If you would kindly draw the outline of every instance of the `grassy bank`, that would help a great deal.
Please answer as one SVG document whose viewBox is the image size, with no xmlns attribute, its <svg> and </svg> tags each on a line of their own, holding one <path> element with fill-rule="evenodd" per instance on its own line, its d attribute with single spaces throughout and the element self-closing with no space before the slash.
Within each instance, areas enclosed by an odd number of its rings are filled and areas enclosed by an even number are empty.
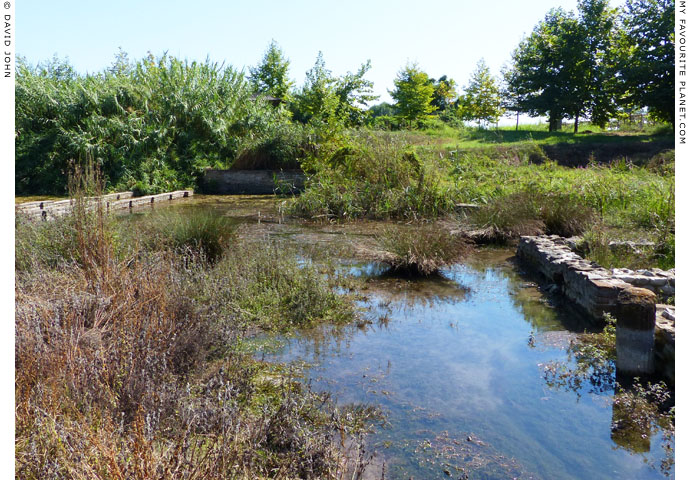
<svg viewBox="0 0 690 480">
<path fill-rule="evenodd" d="M 348 298 L 334 293 L 335 277 L 274 244 L 240 241 L 232 234 L 234 226 L 222 220 L 206 222 L 168 213 L 137 220 L 137 224 L 82 212 L 54 222 L 16 223 L 16 318 L 15 322 L 16 471 L 19 478 L 143 478 L 340 478 L 361 468 L 360 439 L 374 418 L 374 411 L 357 407 L 336 407 L 327 395 L 314 393 L 291 378 L 284 366 L 261 363 L 246 352 L 243 343 L 248 334 L 264 330 L 288 331 L 325 322 L 347 322 L 353 319 L 354 310 Z M 349 452 L 341 442 L 346 438 L 353 439 Z"/>
<path fill-rule="evenodd" d="M 470 134 L 483 139 L 481 145 L 471 147 L 461 141 L 451 145 L 427 132 L 353 132 L 306 165 L 309 175 L 306 191 L 290 205 L 291 213 L 304 217 L 342 219 L 364 218 L 414 220 L 454 215 L 457 203 L 480 204 L 481 210 L 464 221 L 468 228 L 492 229 L 494 239 L 504 241 L 522 234 L 552 233 L 566 236 L 585 235 L 583 249 L 606 266 L 623 266 L 629 259 L 624 252 L 605 251 L 611 241 L 647 242 L 653 245 L 635 253 L 643 258 L 638 265 L 668 268 L 674 265 L 675 197 L 674 151 L 665 148 L 666 136 L 600 133 L 600 137 L 609 139 L 606 161 L 598 162 L 596 156 L 604 148 L 598 143 L 587 143 L 588 134 L 554 133 L 544 132 L 544 141 L 522 140 L 512 143 L 508 130 L 495 132 L 483 131 Z M 589 158 L 556 162 L 547 150 L 549 146 L 571 155 L 589 153 Z M 624 154 L 637 144 L 646 142 L 654 146 L 643 155 L 630 157 Z M 570 139 L 575 143 L 550 143 L 553 138 Z M 495 134 L 498 140 L 493 145 L 485 138 Z"/>
</svg>

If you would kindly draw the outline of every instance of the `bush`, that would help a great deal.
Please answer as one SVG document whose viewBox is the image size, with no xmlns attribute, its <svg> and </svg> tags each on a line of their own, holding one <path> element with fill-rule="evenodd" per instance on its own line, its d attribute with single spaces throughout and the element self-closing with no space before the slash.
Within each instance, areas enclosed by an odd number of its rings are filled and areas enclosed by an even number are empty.
<svg viewBox="0 0 690 480">
<path fill-rule="evenodd" d="M 526 235 L 552 234 L 568 237 L 581 234 L 595 220 L 595 215 L 592 209 L 583 204 L 574 196 L 558 194 L 545 194 L 528 191 L 508 195 L 496 198 L 472 215 L 471 220 L 474 224 L 486 230 L 485 234 L 488 240 L 504 241 Z"/>
<path fill-rule="evenodd" d="M 360 133 L 350 135 L 345 143 L 316 159 L 308 170 L 315 172 L 308 178 L 305 192 L 291 205 L 291 212 L 303 217 L 372 218 L 376 219 L 434 217 L 451 212 L 454 207 L 452 186 L 443 179 L 443 166 L 431 157 L 422 158 L 419 154 L 411 150 L 400 136 L 389 134 L 373 134 Z"/>
<path fill-rule="evenodd" d="M 408 227 L 389 228 L 376 238 L 378 249 L 369 254 L 372 259 L 389 264 L 395 272 L 418 276 L 426 276 L 436 273 L 441 268 L 457 262 L 469 252 L 470 248 L 462 237 L 452 234 L 443 228 L 433 224 L 426 224 Z"/>
<path fill-rule="evenodd" d="M 235 238 L 236 225 L 233 220 L 216 210 L 210 208 L 186 211 L 167 209 L 155 212 L 140 221 L 138 226 L 139 234 L 143 231 L 143 245 L 149 250 L 172 250 L 179 254 L 189 254 L 202 257 L 209 262 L 213 263 L 217 261 Z"/>
</svg>

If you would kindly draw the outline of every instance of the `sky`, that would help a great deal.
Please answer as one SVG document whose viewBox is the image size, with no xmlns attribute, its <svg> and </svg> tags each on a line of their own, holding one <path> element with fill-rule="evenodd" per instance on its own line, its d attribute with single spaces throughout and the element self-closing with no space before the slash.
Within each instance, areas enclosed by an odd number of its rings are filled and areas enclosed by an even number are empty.
<svg viewBox="0 0 690 480">
<path fill-rule="evenodd" d="M 183 59 L 202 60 L 208 58 L 246 71 L 259 62 L 271 40 L 275 39 L 291 63 L 290 73 L 297 86 L 303 84 L 306 71 L 313 66 L 318 52 L 322 50 L 327 68 L 337 75 L 356 71 L 362 63 L 371 60 L 372 67 L 367 76 L 374 84 L 375 94 L 380 95 L 379 101 L 392 101 L 387 91 L 392 89 L 397 72 L 409 62 L 415 62 L 434 79 L 446 74 L 461 86 L 466 85 L 478 61 L 483 58 L 496 76 L 520 40 L 554 7 L 576 10 L 577 0 L 472 1 L 437 0 L 433 2 L 358 0 L 345 2 L 304 0 L 282 1 L 233 1 L 213 0 L 181 1 L 52 1 L 24 0 L 16 4 L 17 34 L 17 52 L 33 64 L 56 55 L 67 58 L 80 73 L 100 71 L 109 66 L 120 46 L 133 59 L 139 59 L 151 51 L 155 56 L 165 52 Z M 621 5 L 623 0 L 610 0 L 613 6 Z"/>
</svg>

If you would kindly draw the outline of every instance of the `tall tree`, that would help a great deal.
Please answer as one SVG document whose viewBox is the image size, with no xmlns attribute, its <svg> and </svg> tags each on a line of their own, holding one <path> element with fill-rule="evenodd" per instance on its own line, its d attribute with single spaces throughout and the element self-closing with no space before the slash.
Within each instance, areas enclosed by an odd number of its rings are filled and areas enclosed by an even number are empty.
<svg viewBox="0 0 690 480">
<path fill-rule="evenodd" d="M 289 60 L 285 56 L 275 40 L 272 40 L 261 61 L 256 67 L 250 69 L 250 73 L 249 80 L 256 92 L 270 95 L 274 97 L 286 100 L 293 85 L 288 75 L 289 67 Z"/>
<path fill-rule="evenodd" d="M 624 41 L 624 55 L 621 62 L 621 75 L 630 100 L 634 104 L 648 107 L 651 115 L 663 121 L 672 122 L 674 103 L 674 68 L 675 64 L 674 29 L 674 0 L 628 0 L 623 15 Z"/>
<path fill-rule="evenodd" d="M 611 53 L 615 30 L 615 11 L 610 8 L 607 0 L 581 0 L 578 4 L 578 14 L 560 9 L 552 9 L 535 28 L 531 35 L 521 42 L 512 57 L 512 69 L 505 75 L 506 89 L 518 103 L 512 106 L 533 116 L 548 115 L 550 131 L 558 129 L 563 118 L 574 119 L 576 132 L 580 117 L 588 116 L 597 123 L 604 125 L 615 111 L 615 95 L 611 79 L 615 76 L 612 67 Z"/>
<path fill-rule="evenodd" d="M 526 101 L 528 93 L 524 85 L 519 82 L 515 81 L 514 77 L 517 73 L 516 69 L 504 66 L 501 72 L 502 78 L 500 89 L 501 107 L 507 112 L 513 112 L 516 117 L 516 132 L 519 128 L 519 122 L 520 114 L 528 109 L 526 105 Z"/>
<path fill-rule="evenodd" d="M 335 83 L 335 93 L 339 101 L 339 115 L 350 125 L 358 125 L 362 124 L 365 116 L 365 112 L 364 108 L 368 107 L 368 102 L 378 99 L 378 95 L 373 95 L 373 82 L 364 78 L 364 77 L 371 67 L 371 63 L 369 59 L 366 63 L 362 64 L 356 73 L 349 72 L 345 75 L 337 79 Z"/>
<path fill-rule="evenodd" d="M 481 59 L 471 77 L 463 95 L 460 99 L 460 105 L 463 119 L 470 120 L 474 120 L 488 124 L 497 122 L 503 111 L 497 82 L 491 74 L 489 69 L 484 60 Z"/>
<path fill-rule="evenodd" d="M 433 97 L 434 89 L 427 74 L 421 70 L 417 64 L 413 63 L 406 66 L 398 73 L 397 77 L 394 81 L 395 89 L 389 92 L 392 97 L 396 102 L 395 106 L 398 111 L 398 115 L 403 119 L 407 121 L 410 126 L 413 122 L 427 118 L 437 108 L 431 102 Z"/>
<path fill-rule="evenodd" d="M 434 88 L 431 104 L 437 108 L 441 112 L 451 108 L 454 102 L 457 98 L 456 84 L 455 80 L 446 77 L 448 76 L 444 75 L 437 80 L 431 79 L 431 82 Z"/>
<path fill-rule="evenodd" d="M 306 123 L 315 117 L 324 120 L 328 119 L 332 120 L 336 117 L 339 100 L 336 94 L 335 89 L 336 79 L 332 77 L 331 71 L 326 68 L 322 53 L 320 50 L 314 65 L 306 74 L 305 82 L 301 89 L 295 96 L 294 102 L 291 103 L 290 107 L 296 120 Z"/>
</svg>

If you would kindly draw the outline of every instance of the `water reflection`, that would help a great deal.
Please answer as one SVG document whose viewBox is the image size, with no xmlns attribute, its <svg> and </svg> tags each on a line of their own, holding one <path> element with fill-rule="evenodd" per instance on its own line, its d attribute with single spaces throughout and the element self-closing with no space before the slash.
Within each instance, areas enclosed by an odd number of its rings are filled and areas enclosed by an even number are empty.
<svg viewBox="0 0 690 480">
<path fill-rule="evenodd" d="M 420 281 L 385 275 L 380 266 L 358 263 L 347 268 L 364 283 L 364 320 L 358 325 L 317 329 L 289 341 L 276 360 L 306 359 L 312 366 L 307 374 L 313 386 L 330 390 L 343 402 L 371 402 L 382 406 L 390 425 L 373 436 L 372 445 L 379 453 L 378 467 L 385 465 L 387 478 L 494 478 L 663 478 L 663 472 L 653 467 L 665 458 L 662 435 L 653 429 L 647 436 L 649 446 L 620 448 L 619 444 L 630 445 L 627 436 L 640 437 L 648 431 L 635 431 L 616 420 L 621 408 L 614 410 L 612 373 L 603 366 L 590 390 L 574 384 L 569 388 L 551 388 L 544 382 L 542 366 L 554 360 L 574 369 L 579 363 L 566 348 L 587 326 L 555 302 L 548 300 L 511 265 L 510 252 L 501 251 L 472 263 L 442 270 L 440 277 Z"/>
<path fill-rule="evenodd" d="M 370 474 L 379 479 L 385 467 L 385 478 L 541 478 L 545 479 L 618 478 L 654 479 L 674 472 L 665 447 L 673 443 L 658 422 L 630 421 L 631 399 L 622 391 L 614 391 L 615 366 L 604 362 L 597 371 L 579 361 L 568 348 L 587 331 L 597 331 L 563 302 L 543 294 L 512 262 L 512 250 L 479 250 L 462 264 L 444 270 L 436 278 L 417 280 L 387 276 L 381 265 L 357 263 L 353 244 L 371 241 L 380 225 L 363 222 L 355 225 L 309 225 L 299 221 L 286 222 L 275 199 L 200 197 L 192 200 L 238 220 L 241 236 L 261 241 L 267 236 L 297 245 L 306 256 L 327 259 L 338 256 L 343 271 L 355 277 L 356 288 L 363 296 L 361 321 L 350 326 L 321 326 L 292 338 L 282 338 L 282 348 L 257 348 L 259 356 L 278 361 L 299 362 L 305 380 L 315 388 L 331 391 L 341 404 L 366 403 L 381 405 L 389 424 L 371 437 L 371 446 L 379 453 Z M 579 366 L 588 372 L 583 384 L 553 388 L 544 381 L 544 366 L 554 362 L 574 370 Z M 191 204 L 179 208 L 196 208 Z"/>
</svg>

